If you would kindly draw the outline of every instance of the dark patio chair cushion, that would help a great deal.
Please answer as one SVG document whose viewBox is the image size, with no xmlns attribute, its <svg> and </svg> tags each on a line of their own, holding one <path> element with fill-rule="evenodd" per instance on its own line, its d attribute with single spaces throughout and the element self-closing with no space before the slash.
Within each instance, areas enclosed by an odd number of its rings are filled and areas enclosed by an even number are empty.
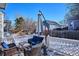
<svg viewBox="0 0 79 59">
<path fill-rule="evenodd" d="M 29 43 L 33 45 L 35 45 L 41 43 L 43 39 L 43 37 L 35 36 L 32 37 L 34 38 L 29 39 L 28 42 Z"/>
<path fill-rule="evenodd" d="M 36 44 L 33 40 L 33 38 L 29 39 L 28 38 L 28 43 L 32 45 L 36 45 Z"/>
<path fill-rule="evenodd" d="M 15 43 L 10 43 L 12 44 L 8 44 L 9 48 L 15 47 L 16 46 Z"/>
</svg>

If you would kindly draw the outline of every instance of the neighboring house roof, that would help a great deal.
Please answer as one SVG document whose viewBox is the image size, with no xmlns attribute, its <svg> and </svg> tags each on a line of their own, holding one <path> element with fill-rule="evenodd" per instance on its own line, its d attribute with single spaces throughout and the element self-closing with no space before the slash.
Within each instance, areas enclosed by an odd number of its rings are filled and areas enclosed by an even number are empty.
<svg viewBox="0 0 79 59">
<path fill-rule="evenodd" d="M 46 20 L 46 22 L 50 25 L 60 26 L 58 27 L 62 26 L 61 25 L 54 21 Z"/>
</svg>

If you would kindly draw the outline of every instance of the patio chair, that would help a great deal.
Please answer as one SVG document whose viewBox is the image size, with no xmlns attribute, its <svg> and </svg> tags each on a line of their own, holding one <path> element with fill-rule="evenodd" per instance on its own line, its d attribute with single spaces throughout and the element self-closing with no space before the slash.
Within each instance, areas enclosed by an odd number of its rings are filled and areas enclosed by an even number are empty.
<svg viewBox="0 0 79 59">
<path fill-rule="evenodd" d="M 19 51 L 18 47 L 15 47 L 17 46 L 13 43 L 9 44 L 7 44 L 4 42 L 1 43 L 3 50 L 3 52 L 4 56 L 8 56 L 19 55 Z"/>
<path fill-rule="evenodd" d="M 32 47 L 31 52 L 31 56 L 40 56 L 41 54 L 41 49 L 43 42 L 44 37 L 43 39 L 43 37 L 35 36 L 33 36 L 33 38 L 28 40 L 28 44 L 29 42 Z"/>
</svg>

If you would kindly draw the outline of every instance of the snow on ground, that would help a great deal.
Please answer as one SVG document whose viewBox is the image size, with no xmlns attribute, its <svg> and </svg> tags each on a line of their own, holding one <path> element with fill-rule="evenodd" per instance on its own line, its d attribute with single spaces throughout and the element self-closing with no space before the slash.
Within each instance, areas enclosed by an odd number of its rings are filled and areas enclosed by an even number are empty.
<svg viewBox="0 0 79 59">
<path fill-rule="evenodd" d="M 78 40 L 74 40 L 62 38 L 52 37 L 48 37 L 49 42 L 49 46 L 48 46 L 50 51 L 51 50 L 52 50 L 58 53 L 60 53 L 61 56 L 61 54 L 64 55 L 72 55 L 79 56 L 79 41 Z M 53 53 L 53 52 L 52 51 L 52 53 Z M 50 53 L 49 52 L 49 54 L 50 54 Z"/>
</svg>

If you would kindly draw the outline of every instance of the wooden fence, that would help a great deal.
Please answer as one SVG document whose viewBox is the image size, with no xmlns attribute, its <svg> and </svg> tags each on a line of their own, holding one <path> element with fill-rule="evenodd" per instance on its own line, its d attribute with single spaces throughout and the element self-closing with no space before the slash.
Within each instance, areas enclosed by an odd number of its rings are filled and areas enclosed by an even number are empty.
<svg viewBox="0 0 79 59">
<path fill-rule="evenodd" d="M 73 31 L 63 30 L 65 31 L 61 30 L 60 31 L 56 30 L 52 30 L 54 31 L 50 31 L 49 35 L 53 37 L 57 37 L 64 38 L 74 39 L 79 40 L 79 31 Z"/>
</svg>

